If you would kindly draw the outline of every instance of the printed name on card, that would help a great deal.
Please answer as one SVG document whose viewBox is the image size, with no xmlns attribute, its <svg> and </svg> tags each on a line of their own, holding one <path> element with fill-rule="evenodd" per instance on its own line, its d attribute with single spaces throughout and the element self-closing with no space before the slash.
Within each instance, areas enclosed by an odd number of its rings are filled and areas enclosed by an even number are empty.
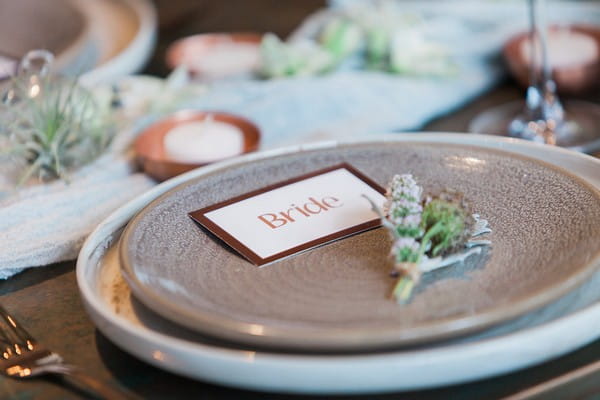
<svg viewBox="0 0 600 400">
<path fill-rule="evenodd" d="M 385 201 L 385 190 L 353 167 L 347 164 L 341 164 L 291 179 L 190 213 L 190 217 L 221 239 L 228 245 L 254 264 L 260 266 L 366 230 L 380 226 L 380 220 L 365 197 L 369 198 L 382 209 Z"/>
</svg>

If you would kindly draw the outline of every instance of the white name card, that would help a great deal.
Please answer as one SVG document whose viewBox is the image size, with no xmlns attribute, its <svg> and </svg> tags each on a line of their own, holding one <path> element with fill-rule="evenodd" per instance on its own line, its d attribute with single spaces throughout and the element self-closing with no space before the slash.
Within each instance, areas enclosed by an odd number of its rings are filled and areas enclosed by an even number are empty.
<svg viewBox="0 0 600 400">
<path fill-rule="evenodd" d="M 194 220 L 209 230 L 254 264 L 263 265 L 294 254 L 379 226 L 380 220 L 363 195 L 367 196 L 382 208 L 385 201 L 385 190 L 349 165 L 342 164 L 261 189 L 193 212 L 189 214 Z"/>
</svg>

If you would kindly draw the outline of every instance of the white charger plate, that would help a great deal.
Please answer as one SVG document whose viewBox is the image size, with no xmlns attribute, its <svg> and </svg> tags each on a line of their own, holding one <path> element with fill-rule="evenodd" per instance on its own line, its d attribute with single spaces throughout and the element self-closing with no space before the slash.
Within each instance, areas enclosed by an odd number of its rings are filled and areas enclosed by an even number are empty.
<svg viewBox="0 0 600 400">
<path fill-rule="evenodd" d="M 133 299 L 119 272 L 120 267 L 115 247 L 122 229 L 135 214 L 154 199 L 179 184 L 229 165 L 285 154 L 325 147 L 335 147 L 336 143 L 328 142 L 254 154 L 192 171 L 162 184 L 119 209 L 97 227 L 84 244 L 77 263 L 77 278 L 85 307 L 100 331 L 124 350 L 158 367 L 189 377 L 232 386 L 272 391 L 315 393 L 361 393 L 416 389 L 452 384 L 488 377 L 533 365 L 558 356 L 591 342 L 600 336 L 600 294 L 597 289 L 600 284 L 600 272 L 580 288 L 549 306 L 504 325 L 464 339 L 440 343 L 433 346 L 374 353 L 341 355 L 293 354 L 263 351 L 250 348 L 236 348 L 211 341 L 162 319 Z M 600 160 L 565 150 L 516 140 L 474 135 L 448 134 L 398 134 L 371 138 L 361 142 L 400 141 L 457 143 L 500 149 L 541 159 L 567 169 L 600 189 Z"/>
</svg>

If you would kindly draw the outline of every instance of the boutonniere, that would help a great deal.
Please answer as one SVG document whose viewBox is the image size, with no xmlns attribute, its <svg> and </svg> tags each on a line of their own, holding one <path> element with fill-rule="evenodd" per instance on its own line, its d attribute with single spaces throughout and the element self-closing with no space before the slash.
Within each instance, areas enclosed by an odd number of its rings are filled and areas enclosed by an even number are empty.
<svg viewBox="0 0 600 400">
<path fill-rule="evenodd" d="M 470 255 L 480 253 L 482 246 L 491 245 L 490 241 L 476 238 L 491 231 L 487 221 L 472 213 L 460 192 L 446 191 L 436 195 L 423 195 L 423 191 L 411 174 L 394 175 L 386 193 L 387 201 L 382 211 L 369 198 L 372 208 L 381 218 L 382 226 L 390 232 L 393 242 L 390 254 L 394 264 L 391 274 L 397 281 L 392 291 L 392 297 L 399 303 L 404 304 L 410 302 L 414 288 L 418 285 L 423 273 L 462 262 Z"/>
</svg>

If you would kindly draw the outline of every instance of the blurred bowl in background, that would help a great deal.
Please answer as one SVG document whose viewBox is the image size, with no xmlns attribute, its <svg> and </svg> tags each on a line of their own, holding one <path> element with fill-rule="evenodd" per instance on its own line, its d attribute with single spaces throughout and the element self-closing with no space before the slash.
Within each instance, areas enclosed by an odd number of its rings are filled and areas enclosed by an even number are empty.
<svg viewBox="0 0 600 400">
<path fill-rule="evenodd" d="M 90 42 L 88 48 L 88 52 L 82 54 L 83 62 L 64 71 L 76 76 L 84 72 L 80 77 L 80 81 L 85 84 L 92 85 L 100 83 L 112 83 L 117 79 L 141 71 L 153 52 L 157 33 L 157 19 L 156 12 L 152 0 L 69 0 L 77 5 L 81 11 L 85 13 L 91 26 Z"/>
<path fill-rule="evenodd" d="M 209 33 L 190 36 L 177 40 L 168 47 L 166 54 L 166 62 L 170 69 L 174 69 L 184 64 L 194 77 L 205 80 L 214 80 L 228 78 L 254 76 L 260 67 L 260 45 L 262 38 L 262 34 L 254 33 Z"/>
<path fill-rule="evenodd" d="M 204 165 L 224 159 L 257 150 L 260 142 L 260 132 L 258 127 L 250 121 L 242 117 L 230 113 L 206 111 L 185 110 L 176 112 L 152 124 L 139 135 L 134 145 L 136 156 L 145 173 L 158 180 L 162 181 Z M 169 154 L 165 145 L 165 137 L 178 127 L 189 126 L 195 123 L 202 123 L 208 120 L 226 124 L 241 132 L 241 147 L 230 156 L 205 162 L 189 162 L 173 159 Z"/>
<path fill-rule="evenodd" d="M 78 77 L 83 84 L 93 85 L 99 83 L 106 83 L 138 71 L 143 67 L 153 52 L 157 28 L 156 13 L 151 0 L 54 0 L 50 1 L 32 0 L 0 0 L 0 73 L 0 77 L 14 72 L 13 64 L 24 56 L 31 49 L 46 49 L 55 55 L 54 70 L 64 74 Z"/>
<path fill-rule="evenodd" d="M 549 58 L 552 69 L 552 75 L 560 94 L 577 95 L 590 91 L 600 86 L 600 28 L 589 25 L 570 25 L 566 26 L 551 26 L 547 36 Z M 513 37 L 504 45 L 503 54 L 510 72 L 523 87 L 529 86 L 530 45 L 529 32 L 523 32 Z"/>
<path fill-rule="evenodd" d="M 35 49 L 46 49 L 55 55 L 55 67 L 60 69 L 70 66 L 85 49 L 90 33 L 90 27 L 86 16 L 74 1 L 66 0 L 43 1 L 35 0 L 0 0 L 0 54 L 18 61 L 29 51 Z"/>
</svg>

